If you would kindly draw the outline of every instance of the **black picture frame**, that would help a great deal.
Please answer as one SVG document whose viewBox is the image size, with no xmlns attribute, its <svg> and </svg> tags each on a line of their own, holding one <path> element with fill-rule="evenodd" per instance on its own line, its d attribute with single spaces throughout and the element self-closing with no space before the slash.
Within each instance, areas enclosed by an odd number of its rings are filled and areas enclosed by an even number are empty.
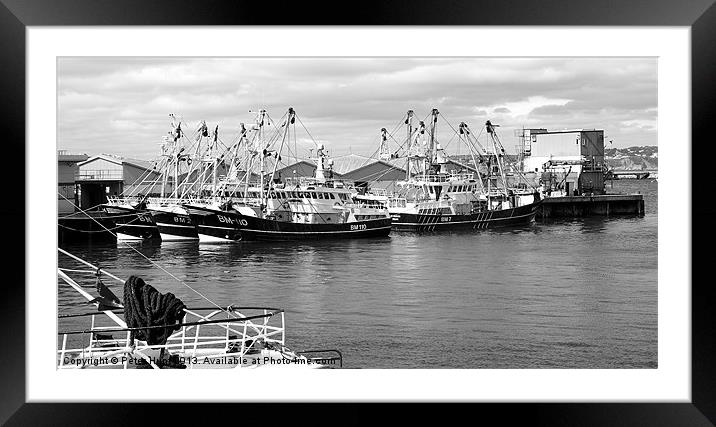
<svg viewBox="0 0 716 427">
<path fill-rule="evenodd" d="M 166 404 L 77 404 L 25 403 L 25 271 L 25 243 L 25 228 L 33 226 L 25 220 L 26 190 L 24 180 L 26 163 L 33 161 L 25 157 L 25 98 L 26 80 L 25 31 L 27 26 L 108 25 L 360 25 L 455 25 L 690 26 L 692 33 L 692 141 L 692 172 L 684 171 L 683 178 L 692 180 L 691 228 L 699 227 L 692 237 L 692 398 L 690 403 L 634 403 L 481 404 L 476 408 L 467 408 L 478 419 L 489 420 L 492 414 L 508 421 L 519 419 L 534 424 L 567 425 L 713 425 L 716 421 L 714 310 L 712 284 L 705 274 L 700 281 L 698 273 L 711 264 L 709 246 L 714 228 L 705 226 L 715 212 L 697 191 L 700 183 L 709 183 L 708 155 L 694 155 L 699 147 L 705 153 L 712 137 L 710 118 L 716 109 L 716 7 L 711 0 L 685 2 L 636 0 L 615 2 L 606 0 L 530 1 L 450 1 L 440 5 L 426 1 L 396 1 L 376 3 L 271 2 L 226 1 L 50 0 L 0 0 L 0 67 L 6 176 L 12 180 L 11 199 L 0 205 L 0 218 L 4 219 L 7 250 L 3 251 L 4 283 L 0 304 L 3 333 L 0 355 L 0 381 L 3 391 L 0 400 L 0 421 L 12 425 L 121 424 L 152 412 L 166 423 L 181 420 L 194 411 L 204 419 L 217 417 L 227 422 L 248 422 L 253 416 L 237 410 L 238 405 L 182 405 L 180 412 Z M 335 404 L 340 414 L 324 421 L 340 424 L 362 420 L 369 422 L 375 411 Z M 287 421 L 321 420 L 324 408 L 291 405 L 280 409 Z M 390 413 L 418 415 L 425 413 L 454 414 L 454 409 L 438 409 L 428 405 L 413 405 L 409 408 L 391 408 Z M 272 404 L 264 404 L 253 415 L 269 421 L 278 410 Z M 687 141 L 666 141 L 683 147 L 689 149 Z M 684 204 L 683 195 L 673 202 Z M 688 286 L 683 283 L 673 283 L 668 286 Z M 55 145 L 48 141 L 48 150 Z"/>
</svg>

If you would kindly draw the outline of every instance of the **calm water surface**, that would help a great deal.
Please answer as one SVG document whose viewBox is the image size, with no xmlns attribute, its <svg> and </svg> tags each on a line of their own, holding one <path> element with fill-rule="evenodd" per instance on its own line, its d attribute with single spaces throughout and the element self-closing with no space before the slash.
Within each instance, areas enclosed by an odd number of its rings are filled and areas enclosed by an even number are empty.
<svg viewBox="0 0 716 427">
<path fill-rule="evenodd" d="M 132 244 L 135 249 L 220 305 L 268 306 L 286 309 L 287 343 L 292 349 L 337 348 L 343 352 L 345 368 L 657 368 L 657 183 L 652 180 L 624 180 L 615 182 L 613 192 L 640 192 L 645 195 L 646 215 L 638 218 L 592 218 L 541 223 L 516 230 L 429 234 L 392 233 L 388 238 L 318 243 L 240 243 L 224 245 L 189 243 Z M 173 292 L 189 306 L 207 306 L 207 302 L 154 266 L 123 243 L 66 249 L 124 278 L 135 273 L 162 292 Z M 83 312 L 73 291 L 59 287 L 60 313 Z M 122 287 L 112 284 L 112 290 L 121 298 Z M 62 266 L 74 266 L 61 257 Z"/>
</svg>

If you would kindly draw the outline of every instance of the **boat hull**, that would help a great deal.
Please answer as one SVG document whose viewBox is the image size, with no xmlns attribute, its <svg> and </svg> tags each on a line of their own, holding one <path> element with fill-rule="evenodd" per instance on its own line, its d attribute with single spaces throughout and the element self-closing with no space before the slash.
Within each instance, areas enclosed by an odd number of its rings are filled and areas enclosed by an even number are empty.
<svg viewBox="0 0 716 427">
<path fill-rule="evenodd" d="M 195 227 L 199 241 L 203 243 L 210 243 L 233 242 L 241 240 L 241 235 L 237 227 L 227 221 L 225 213 L 208 207 L 184 206 L 187 211 L 189 216 Z"/>
<path fill-rule="evenodd" d="M 240 231 L 243 240 L 302 240 L 307 239 L 314 240 L 347 239 L 377 237 L 383 237 L 388 236 L 391 229 L 391 218 L 378 219 L 340 224 L 306 224 L 277 221 L 239 215 L 239 219 L 246 221 L 246 225 L 242 225 Z"/>
<path fill-rule="evenodd" d="M 158 228 L 162 241 L 176 241 L 197 240 L 199 238 L 196 226 L 188 214 L 184 214 L 150 209 L 150 212 Z"/>
<path fill-rule="evenodd" d="M 542 200 L 531 204 L 509 209 L 487 211 L 462 215 L 440 214 L 442 213 L 430 214 L 399 213 L 393 214 L 393 229 L 399 231 L 408 231 L 427 232 L 445 230 L 471 230 L 504 227 L 521 226 L 529 224 L 534 221 L 537 210 Z"/>
<path fill-rule="evenodd" d="M 161 239 L 160 234 L 156 224 L 150 212 L 143 210 L 138 210 L 116 206 L 106 205 L 101 208 L 107 213 L 107 217 L 115 224 L 113 230 L 116 234 L 118 240 L 132 240 L 139 241 L 155 239 Z"/>
<path fill-rule="evenodd" d="M 58 245 L 62 246 L 69 243 L 98 242 L 112 242 L 116 241 L 116 237 L 111 230 L 115 227 L 114 222 L 102 211 L 92 212 L 75 213 L 68 215 L 58 217 Z"/>
<path fill-rule="evenodd" d="M 210 213 L 203 216 L 202 220 L 206 222 L 212 221 L 212 228 L 204 230 L 196 218 L 201 240 L 203 232 L 216 234 L 215 230 L 223 230 L 232 227 L 239 235 L 241 240 L 260 240 L 264 241 L 287 240 L 323 240 L 380 237 L 388 236 L 391 229 L 391 218 L 376 219 L 340 224 L 317 224 L 295 223 L 252 217 L 229 211 L 219 211 L 209 208 L 193 208 L 190 212 L 193 218 L 202 216 L 195 213 L 198 209 Z"/>
</svg>

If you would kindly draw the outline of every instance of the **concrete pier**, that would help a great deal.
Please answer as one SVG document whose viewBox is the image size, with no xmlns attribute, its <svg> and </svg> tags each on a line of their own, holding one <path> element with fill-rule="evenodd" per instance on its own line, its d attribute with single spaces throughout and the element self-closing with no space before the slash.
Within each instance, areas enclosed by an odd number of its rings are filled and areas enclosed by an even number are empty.
<svg viewBox="0 0 716 427">
<path fill-rule="evenodd" d="M 644 215 L 644 199 L 642 194 L 615 195 L 611 194 L 609 195 L 577 196 L 549 197 L 545 198 L 540 208 L 537 212 L 537 218 L 562 218 L 592 216 L 640 215 Z"/>
</svg>

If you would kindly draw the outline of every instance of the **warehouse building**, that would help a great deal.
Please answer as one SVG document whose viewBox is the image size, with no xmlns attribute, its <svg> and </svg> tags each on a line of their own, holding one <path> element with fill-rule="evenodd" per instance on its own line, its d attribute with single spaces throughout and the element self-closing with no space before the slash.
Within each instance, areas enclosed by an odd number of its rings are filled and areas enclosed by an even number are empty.
<svg viewBox="0 0 716 427">
<path fill-rule="evenodd" d="M 604 194 L 604 131 L 593 129 L 581 129 L 550 131 L 543 129 L 525 129 L 522 155 L 523 172 L 541 174 L 542 181 L 554 181 L 555 177 L 567 194 Z"/>
<path fill-rule="evenodd" d="M 393 162 L 386 160 L 381 160 L 367 157 L 355 154 L 336 157 L 332 159 L 332 169 L 337 176 L 346 181 L 353 181 L 357 187 L 366 187 L 386 189 L 388 191 L 394 191 L 396 182 L 400 180 L 404 180 L 406 176 L 404 165 L 400 165 L 399 161 Z"/>
<path fill-rule="evenodd" d="M 61 214 L 71 213 L 75 211 L 75 206 L 80 205 L 75 187 L 75 176 L 78 170 L 78 163 L 87 160 L 88 156 L 83 153 L 74 153 L 64 150 L 58 150 L 58 213 Z"/>
<path fill-rule="evenodd" d="M 135 159 L 123 158 L 101 153 L 78 163 L 74 181 L 80 208 L 87 209 L 107 202 L 107 197 L 125 194 L 159 194 L 161 190 L 161 174 L 155 169 L 156 165 L 151 162 Z"/>
<path fill-rule="evenodd" d="M 274 179 L 277 182 L 285 182 L 286 178 L 314 177 L 317 168 L 316 164 L 306 159 L 293 158 L 283 157 L 276 166 L 275 164 L 276 170 L 274 174 L 273 171 L 274 166 L 273 159 L 269 157 L 264 169 L 266 174 L 266 178 L 270 178 L 273 172 Z"/>
</svg>

